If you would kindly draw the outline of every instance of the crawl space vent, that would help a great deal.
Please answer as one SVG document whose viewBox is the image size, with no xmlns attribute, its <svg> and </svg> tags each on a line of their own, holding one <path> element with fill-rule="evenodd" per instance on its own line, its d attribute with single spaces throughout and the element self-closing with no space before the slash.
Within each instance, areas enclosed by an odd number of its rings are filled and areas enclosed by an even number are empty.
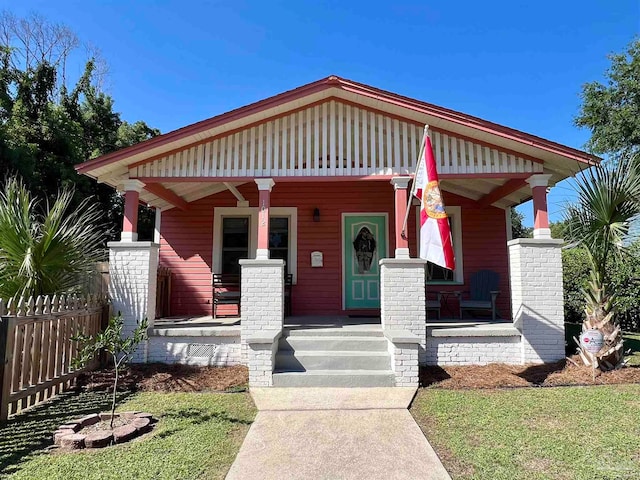
<svg viewBox="0 0 640 480">
<path fill-rule="evenodd" d="M 188 349 L 188 356 L 193 357 L 213 357 L 218 346 L 214 344 L 189 344 Z"/>
</svg>

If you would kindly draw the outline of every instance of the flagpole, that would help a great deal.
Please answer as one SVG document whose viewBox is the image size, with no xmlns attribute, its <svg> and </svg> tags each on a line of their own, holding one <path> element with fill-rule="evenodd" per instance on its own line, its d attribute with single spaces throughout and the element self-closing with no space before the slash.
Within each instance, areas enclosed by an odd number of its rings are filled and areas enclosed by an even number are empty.
<svg viewBox="0 0 640 480">
<path fill-rule="evenodd" d="M 401 233 L 401 237 L 405 240 L 407 240 L 406 229 L 410 212 L 410 207 L 413 200 L 414 193 L 416 189 L 416 175 L 419 168 L 420 168 L 421 160 L 424 155 L 424 151 L 426 143 L 426 135 L 428 135 L 428 130 L 429 126 L 425 124 L 421 148 L 418 157 L 417 162 L 416 171 L 414 175 L 413 183 L 411 191 L 409 195 L 405 216 Z"/>
</svg>

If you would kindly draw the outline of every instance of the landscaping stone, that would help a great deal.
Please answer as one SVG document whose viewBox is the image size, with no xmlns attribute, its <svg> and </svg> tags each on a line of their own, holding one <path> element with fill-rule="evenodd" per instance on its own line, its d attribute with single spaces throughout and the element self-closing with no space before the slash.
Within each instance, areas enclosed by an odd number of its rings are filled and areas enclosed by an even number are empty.
<svg viewBox="0 0 640 480">
<path fill-rule="evenodd" d="M 113 441 L 114 437 L 111 431 L 106 430 L 100 431 L 93 432 L 89 434 L 85 437 L 85 448 L 102 448 L 110 445 Z"/>
<path fill-rule="evenodd" d="M 107 412 L 103 412 L 103 413 L 98 414 L 101 421 L 107 421 L 111 420 L 111 413 Z M 116 413 L 114 414 L 114 418 L 119 418 L 120 414 Z"/>
<path fill-rule="evenodd" d="M 133 426 L 137 429 L 139 433 L 145 433 L 151 430 L 152 427 L 150 418 L 136 418 L 132 423 Z"/>
<path fill-rule="evenodd" d="M 113 436 L 116 444 L 121 443 L 128 441 L 133 438 L 137 435 L 137 430 L 135 426 L 131 424 L 118 427 L 113 430 Z"/>
<path fill-rule="evenodd" d="M 103 421 L 105 424 L 111 420 L 111 413 L 90 414 L 75 421 L 63 424 L 53 433 L 54 446 L 70 449 L 93 448 L 102 448 L 114 444 L 121 444 L 152 430 L 157 420 L 153 418 L 151 414 L 138 411 L 116 413 L 113 418 L 118 422 L 113 430 L 105 429 L 105 425 L 91 426 Z"/>
<path fill-rule="evenodd" d="M 137 414 L 141 412 L 138 411 L 130 411 L 126 412 L 121 412 L 120 414 L 123 418 L 128 419 L 132 419 L 136 418 Z"/>
<path fill-rule="evenodd" d="M 85 435 L 77 434 L 69 434 L 71 435 L 66 435 L 61 438 L 60 442 L 60 446 L 64 448 L 75 449 L 80 449 L 84 448 L 85 444 Z"/>
<path fill-rule="evenodd" d="M 82 427 L 83 428 L 97 423 L 101 420 L 99 415 L 97 414 L 91 414 L 77 420 L 77 424 L 78 422 Z"/>
<path fill-rule="evenodd" d="M 75 433 L 72 429 L 62 429 L 62 428 L 55 431 L 53 436 L 54 442 L 54 444 L 59 445 L 61 444 L 61 440 L 64 436 L 71 435 Z"/>
<path fill-rule="evenodd" d="M 82 427 L 83 426 L 79 423 L 75 422 L 69 422 L 65 424 L 64 424 L 59 427 L 59 429 L 70 429 L 74 431 L 75 432 L 79 431 Z"/>
</svg>

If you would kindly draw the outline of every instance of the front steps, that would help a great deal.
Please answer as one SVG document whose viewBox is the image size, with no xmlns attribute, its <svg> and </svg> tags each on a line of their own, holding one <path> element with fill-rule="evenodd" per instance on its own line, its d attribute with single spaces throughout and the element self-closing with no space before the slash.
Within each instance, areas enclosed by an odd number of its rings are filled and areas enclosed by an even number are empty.
<svg viewBox="0 0 640 480">
<path fill-rule="evenodd" d="M 320 326 L 299 326 L 285 327 L 279 343 L 279 349 L 277 353 L 273 378 L 273 387 L 390 387 L 395 385 L 395 376 L 391 369 L 391 360 L 388 351 L 388 343 L 382 332 L 381 325 L 366 325 Z"/>
</svg>

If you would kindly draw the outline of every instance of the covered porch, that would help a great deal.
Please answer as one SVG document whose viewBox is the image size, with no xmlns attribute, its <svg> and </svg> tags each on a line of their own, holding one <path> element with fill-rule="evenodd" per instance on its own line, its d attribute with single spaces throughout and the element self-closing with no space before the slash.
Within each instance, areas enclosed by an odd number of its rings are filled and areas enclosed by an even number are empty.
<svg viewBox="0 0 640 480">
<path fill-rule="evenodd" d="M 373 324 L 374 350 L 362 353 L 372 358 L 386 355 L 394 385 L 415 384 L 418 364 L 434 363 L 541 362 L 563 357 L 561 242 L 550 238 L 546 201 L 547 188 L 597 160 L 583 152 L 457 112 L 333 76 L 83 164 L 77 170 L 122 190 L 126 200 L 121 242 L 111 243 L 112 297 L 131 325 L 145 315 L 152 319 L 151 338 L 138 360 L 168 359 L 176 349 L 227 362 L 249 364 L 252 385 L 272 385 L 278 358 L 282 365 L 333 363 L 305 350 L 305 358 L 291 358 L 287 337 L 298 335 L 290 317 L 380 318 Z M 418 213 L 410 210 L 406 235 L 401 235 L 406 209 L 418 210 L 410 198 L 411 181 L 419 154 L 424 125 L 428 125 L 455 248 L 456 271 L 444 271 L 417 259 Z M 532 198 L 535 218 L 534 239 L 511 240 L 510 208 Z M 158 265 L 172 270 L 170 312 L 182 320 L 155 319 L 156 275 Z M 157 208 L 154 242 L 137 242 L 137 209 L 139 201 Z M 237 289 L 228 288 L 224 306 L 215 300 L 216 275 L 237 275 Z M 485 290 L 484 298 L 470 298 L 469 293 Z M 473 285 L 482 272 L 485 289 Z M 345 329 L 333 324 L 331 334 L 343 334 Z M 481 320 L 470 316 L 479 312 L 489 316 Z M 332 343 L 317 338 L 317 343 L 331 348 Z"/>
</svg>

